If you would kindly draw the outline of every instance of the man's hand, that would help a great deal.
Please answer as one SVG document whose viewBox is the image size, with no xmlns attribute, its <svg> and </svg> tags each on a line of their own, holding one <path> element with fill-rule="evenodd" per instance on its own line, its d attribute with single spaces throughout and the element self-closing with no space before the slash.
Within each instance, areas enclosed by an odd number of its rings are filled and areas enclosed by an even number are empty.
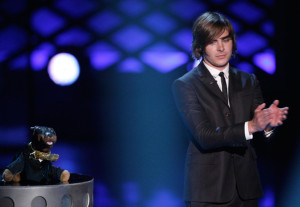
<svg viewBox="0 0 300 207">
<path fill-rule="evenodd" d="M 248 122 L 248 129 L 250 134 L 252 134 L 255 132 L 264 130 L 267 126 L 272 120 L 272 118 L 275 118 L 275 116 L 272 116 L 270 112 L 270 110 L 263 110 L 266 105 L 267 104 L 263 103 L 256 108 L 254 112 L 254 116 L 252 120 Z"/>
<path fill-rule="evenodd" d="M 274 101 L 270 106 L 270 107 L 264 110 L 268 110 L 271 115 L 271 120 L 268 126 L 266 127 L 269 128 L 276 127 L 282 125 L 284 120 L 287 118 L 288 110 L 289 109 L 288 107 L 278 108 L 279 102 L 279 100 L 274 100 Z"/>
<path fill-rule="evenodd" d="M 252 120 L 248 122 L 248 129 L 250 134 L 252 134 L 255 132 L 264 130 L 268 131 L 275 127 L 282 125 L 284 120 L 287 118 L 288 111 L 289 107 L 278 108 L 279 100 L 275 100 L 270 106 L 269 108 L 265 109 L 264 110 L 265 104 L 265 103 L 262 104 L 257 107 L 254 112 L 254 116 Z"/>
</svg>

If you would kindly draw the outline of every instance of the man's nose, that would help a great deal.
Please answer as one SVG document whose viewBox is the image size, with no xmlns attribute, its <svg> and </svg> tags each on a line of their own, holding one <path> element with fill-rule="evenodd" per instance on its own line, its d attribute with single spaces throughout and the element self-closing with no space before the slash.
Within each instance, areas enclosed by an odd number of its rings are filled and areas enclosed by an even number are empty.
<svg viewBox="0 0 300 207">
<path fill-rule="evenodd" d="M 224 44 L 222 42 L 218 42 L 217 45 L 218 49 L 217 47 L 218 51 L 224 51 Z"/>
</svg>

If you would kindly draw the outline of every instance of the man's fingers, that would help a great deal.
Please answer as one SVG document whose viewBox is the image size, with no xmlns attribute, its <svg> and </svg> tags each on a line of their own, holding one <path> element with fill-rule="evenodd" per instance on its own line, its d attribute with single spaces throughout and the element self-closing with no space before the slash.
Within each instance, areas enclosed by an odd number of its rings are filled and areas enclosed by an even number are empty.
<svg viewBox="0 0 300 207">
<path fill-rule="evenodd" d="M 270 107 L 273 106 L 274 106 L 278 107 L 279 103 L 279 100 L 274 100 Z"/>
<path fill-rule="evenodd" d="M 290 108 L 287 107 L 283 107 L 285 108 L 280 108 L 280 109 L 284 114 L 288 114 L 288 109 Z"/>
<path fill-rule="evenodd" d="M 268 112 L 272 115 L 270 116 L 265 115 L 266 117 L 270 117 L 271 118 L 270 125 L 273 127 L 279 126 L 283 124 L 283 121 L 287 118 L 288 110 L 290 108 L 286 107 L 280 108 L 278 107 L 279 103 L 279 100 L 274 100 L 273 102 L 267 110 L 266 108 L 266 112 L 268 109 Z"/>
<path fill-rule="evenodd" d="M 260 111 L 264 108 L 266 104 L 264 103 L 260 105 L 255 109 L 255 112 L 259 112 Z"/>
</svg>

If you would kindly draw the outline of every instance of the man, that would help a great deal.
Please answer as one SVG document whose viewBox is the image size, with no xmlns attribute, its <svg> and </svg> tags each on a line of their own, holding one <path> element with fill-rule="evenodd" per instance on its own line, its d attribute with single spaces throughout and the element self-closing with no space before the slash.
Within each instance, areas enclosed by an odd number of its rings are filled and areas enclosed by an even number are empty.
<svg viewBox="0 0 300 207">
<path fill-rule="evenodd" d="M 223 207 L 228 206 L 232 207 L 249 206 L 253 207 L 258 205 L 258 198 L 263 195 L 256 163 L 256 154 L 250 142 L 255 132 L 263 131 L 267 140 L 271 137 L 275 127 L 280 126 L 287 115 L 288 108 L 278 108 L 279 101 L 275 100 L 269 108 L 265 108 L 259 84 L 254 74 L 249 74 L 229 66 L 229 60 L 236 50 L 235 34 L 231 24 L 225 16 L 215 12 L 206 12 L 195 21 L 193 28 L 193 41 L 192 45 L 193 55 L 196 59 L 203 58 L 199 65 L 178 79 L 173 82 L 173 90 L 176 103 L 184 121 L 192 135 L 188 148 L 186 157 L 184 198 L 187 207 Z"/>
</svg>

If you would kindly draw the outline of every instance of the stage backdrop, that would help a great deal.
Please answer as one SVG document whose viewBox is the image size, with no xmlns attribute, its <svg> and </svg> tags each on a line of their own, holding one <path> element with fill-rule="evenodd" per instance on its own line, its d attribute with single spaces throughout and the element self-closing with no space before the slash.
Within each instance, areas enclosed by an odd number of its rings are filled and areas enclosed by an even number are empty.
<svg viewBox="0 0 300 207">
<path fill-rule="evenodd" d="M 265 143 L 259 133 L 254 141 L 259 159 L 258 163 L 265 193 L 260 202 L 260 207 L 293 207 L 299 205 L 298 177 L 300 170 L 296 168 L 298 160 L 299 116 L 297 97 L 299 93 L 299 82 L 296 77 L 297 64 L 293 65 L 289 58 L 295 54 L 293 50 L 297 36 L 292 23 L 300 15 L 290 12 L 297 6 L 271 0 L 242 1 L 234 0 L 97 0 L 2 0 L 0 6 L 0 168 L 4 168 L 18 151 L 28 143 L 29 127 L 36 125 L 46 125 L 54 128 L 58 136 L 58 141 L 52 152 L 60 154 L 60 159 L 54 164 L 75 173 L 86 174 L 95 177 L 94 201 L 95 207 L 183 207 L 183 172 L 185 153 L 189 136 L 178 114 L 171 92 L 171 85 L 174 80 L 198 64 L 191 57 L 190 45 L 192 40 L 191 31 L 194 20 L 203 12 L 210 10 L 218 11 L 228 17 L 233 24 L 237 37 L 238 48 L 236 57 L 230 63 L 242 70 L 256 74 L 261 83 L 267 106 L 275 99 L 280 99 L 280 106 L 291 106 L 290 115 L 284 126 L 278 128 L 275 140 L 271 143 Z M 291 97 L 287 92 L 294 92 Z"/>
</svg>

